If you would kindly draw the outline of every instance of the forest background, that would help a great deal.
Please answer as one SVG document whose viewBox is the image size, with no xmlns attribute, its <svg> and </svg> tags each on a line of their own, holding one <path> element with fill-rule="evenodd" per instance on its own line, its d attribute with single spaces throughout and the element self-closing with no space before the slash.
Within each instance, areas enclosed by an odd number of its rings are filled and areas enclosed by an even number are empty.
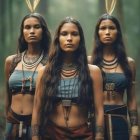
<svg viewBox="0 0 140 140">
<path fill-rule="evenodd" d="M 96 22 L 98 18 L 101 14 L 105 13 L 105 0 L 41 0 L 38 7 L 37 7 L 36 11 L 42 14 L 45 18 L 52 35 L 53 36 L 55 30 L 59 23 L 64 17 L 69 16 L 73 16 L 79 20 L 84 30 L 88 55 L 90 55 L 92 51 L 93 37 L 94 30 Z M 28 7 L 27 6 L 25 0 L 0 0 L 0 140 L 1 140 L 4 133 L 5 122 L 4 109 L 5 92 L 4 71 L 4 64 L 5 58 L 9 55 L 16 53 L 17 45 L 17 41 L 19 34 L 19 29 L 22 19 L 25 15 L 29 13 Z M 137 82 L 136 87 L 136 93 L 138 105 L 139 114 L 140 116 L 140 92 L 139 94 L 140 88 L 140 18 L 139 14 L 140 8 L 140 0 L 117 0 L 117 4 L 113 13 L 119 20 L 122 28 L 124 41 L 126 46 L 127 52 L 129 56 L 135 59 L 136 65 L 136 72 L 137 70 L 136 79 Z"/>
</svg>

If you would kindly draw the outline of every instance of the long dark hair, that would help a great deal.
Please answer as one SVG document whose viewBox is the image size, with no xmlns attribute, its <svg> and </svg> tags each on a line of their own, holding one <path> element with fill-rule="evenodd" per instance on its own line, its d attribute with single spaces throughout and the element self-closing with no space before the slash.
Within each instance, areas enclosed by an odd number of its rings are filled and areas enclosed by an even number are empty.
<svg viewBox="0 0 140 140">
<path fill-rule="evenodd" d="M 105 47 L 101 42 L 99 38 L 99 33 L 98 35 L 99 29 L 99 27 L 102 21 L 105 20 L 109 19 L 110 20 L 116 25 L 117 31 L 117 37 L 113 44 L 112 45 L 114 52 L 115 53 L 117 58 L 118 58 L 118 62 L 120 65 L 129 81 L 130 84 L 132 80 L 132 73 L 129 66 L 126 52 L 125 46 L 123 42 L 122 32 L 121 29 L 119 21 L 114 16 L 107 14 L 103 14 L 99 19 L 97 22 L 95 29 L 94 36 L 94 43 L 92 57 L 92 64 L 94 64 L 100 67 L 101 69 L 101 65 L 103 57 L 103 48 Z"/>
<path fill-rule="evenodd" d="M 51 41 L 51 35 L 48 29 L 45 19 L 38 13 L 31 13 L 27 15 L 23 18 L 23 19 L 21 23 L 20 29 L 20 33 L 18 41 L 18 50 L 16 50 L 20 53 L 21 53 L 26 50 L 28 46 L 27 47 L 27 43 L 24 38 L 23 33 L 24 21 L 29 18 L 32 17 L 36 18 L 39 21 L 42 28 L 43 33 L 42 33 L 41 48 L 44 52 L 46 55 L 48 52 Z"/>
<path fill-rule="evenodd" d="M 55 96 L 58 91 L 58 86 L 60 78 L 61 71 L 63 62 L 63 53 L 60 47 L 59 41 L 60 31 L 64 24 L 67 23 L 72 23 L 76 25 L 79 31 L 80 37 L 80 41 L 79 46 L 75 52 L 74 53 L 74 57 L 76 62 L 78 66 L 78 70 L 79 80 L 81 84 L 80 87 L 79 103 L 85 105 L 85 102 L 88 107 L 89 103 L 89 99 L 93 98 L 91 96 L 90 98 L 92 91 L 91 93 L 92 88 L 91 83 L 92 83 L 90 77 L 88 65 L 87 60 L 86 50 L 85 43 L 84 35 L 83 30 L 79 22 L 75 19 L 71 17 L 66 17 L 60 24 L 58 27 L 54 36 L 54 38 L 52 46 L 50 48 L 48 59 L 45 70 L 43 76 L 41 80 L 41 86 L 40 88 L 43 95 L 41 109 L 41 118 L 40 116 L 41 127 L 45 126 L 47 122 L 47 116 L 48 116 L 52 113 L 54 106 L 53 100 Z"/>
</svg>

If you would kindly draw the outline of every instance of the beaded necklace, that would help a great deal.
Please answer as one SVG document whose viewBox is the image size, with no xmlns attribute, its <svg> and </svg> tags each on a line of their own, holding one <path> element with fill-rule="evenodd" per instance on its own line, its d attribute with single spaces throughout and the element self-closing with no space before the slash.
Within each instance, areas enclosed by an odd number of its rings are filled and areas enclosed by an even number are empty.
<svg viewBox="0 0 140 140">
<path fill-rule="evenodd" d="M 22 54 L 22 56 L 21 61 L 23 66 L 28 69 L 31 69 L 37 66 L 41 61 L 43 59 L 44 53 L 42 52 L 38 59 L 34 62 L 29 64 L 26 62 L 25 61 L 25 57 L 24 59 L 26 52 L 25 50 Z"/>
<path fill-rule="evenodd" d="M 72 103 L 72 97 L 74 96 L 74 92 L 77 85 L 78 85 L 78 80 L 76 83 L 77 69 L 76 67 L 71 68 L 73 67 L 70 67 L 69 71 L 68 69 L 66 70 L 62 69 L 62 73 L 61 73 L 63 84 L 63 88 L 60 89 L 61 95 L 61 100 L 63 111 L 65 123 L 67 128 L 69 127 L 68 125 L 69 117 L 71 109 Z M 66 93 L 67 90 L 67 93 L 65 95 L 65 97 L 63 97 L 61 90 L 64 90 Z M 69 82 L 68 85 L 66 85 L 65 80 L 67 78 L 69 78 Z M 73 78 L 73 80 L 74 80 L 72 85 L 71 83 Z M 68 88 L 68 89 L 66 88 L 67 86 Z"/>
<path fill-rule="evenodd" d="M 34 62 L 29 64 L 27 63 L 29 62 L 25 62 L 24 59 L 26 52 L 25 50 L 22 54 L 21 62 L 22 64 L 22 72 L 23 76 L 22 81 L 22 86 L 21 93 L 25 93 L 25 86 L 27 81 L 31 82 L 30 83 L 29 91 L 32 92 L 32 87 L 34 75 L 39 64 L 43 58 L 43 54 L 45 53 L 42 52 L 38 59 Z M 28 76 L 30 77 L 25 77 L 24 67 L 27 69 L 33 69 L 34 67 L 34 70 L 32 74 L 33 75 Z"/>
<path fill-rule="evenodd" d="M 118 60 L 119 59 L 115 58 L 114 59 L 109 61 L 104 59 L 103 59 L 102 63 L 102 67 L 106 69 L 113 69 L 117 68 L 118 64 Z"/>
</svg>

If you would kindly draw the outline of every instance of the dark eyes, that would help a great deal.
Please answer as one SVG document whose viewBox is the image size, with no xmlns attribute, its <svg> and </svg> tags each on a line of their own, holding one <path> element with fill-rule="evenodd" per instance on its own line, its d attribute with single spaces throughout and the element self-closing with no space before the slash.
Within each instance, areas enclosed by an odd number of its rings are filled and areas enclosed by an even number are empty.
<svg viewBox="0 0 140 140">
<path fill-rule="evenodd" d="M 105 29 L 115 30 L 117 28 L 113 26 L 106 27 L 108 26 L 103 26 L 98 28 L 100 29 L 98 30 L 107 30 Z"/>
<path fill-rule="evenodd" d="M 75 31 L 70 33 L 66 31 L 64 31 L 60 32 L 60 35 L 65 36 L 66 36 L 70 34 L 74 36 L 78 36 L 79 34 L 79 32 Z"/>
<path fill-rule="evenodd" d="M 41 28 L 41 25 L 38 24 L 33 26 L 29 25 L 25 25 L 24 28 L 25 29 L 31 29 L 32 28 L 37 29 Z"/>
<path fill-rule="evenodd" d="M 60 32 L 60 35 L 65 36 L 67 35 L 67 32 Z"/>
</svg>

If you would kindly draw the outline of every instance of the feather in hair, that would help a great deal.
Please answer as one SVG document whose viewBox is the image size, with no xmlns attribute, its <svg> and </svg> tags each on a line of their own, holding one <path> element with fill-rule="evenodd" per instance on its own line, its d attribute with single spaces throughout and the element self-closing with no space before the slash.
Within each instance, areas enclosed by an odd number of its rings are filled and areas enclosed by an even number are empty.
<svg viewBox="0 0 140 140">
<path fill-rule="evenodd" d="M 117 0 L 105 0 L 106 8 L 107 13 L 110 15 L 111 15 L 114 10 L 116 3 Z M 112 2 L 109 2 L 110 1 Z"/>
<path fill-rule="evenodd" d="M 35 10 L 40 1 L 41 0 L 33 0 L 33 2 L 32 4 L 30 0 L 26 0 L 27 5 L 30 11 L 33 13 Z"/>
</svg>

